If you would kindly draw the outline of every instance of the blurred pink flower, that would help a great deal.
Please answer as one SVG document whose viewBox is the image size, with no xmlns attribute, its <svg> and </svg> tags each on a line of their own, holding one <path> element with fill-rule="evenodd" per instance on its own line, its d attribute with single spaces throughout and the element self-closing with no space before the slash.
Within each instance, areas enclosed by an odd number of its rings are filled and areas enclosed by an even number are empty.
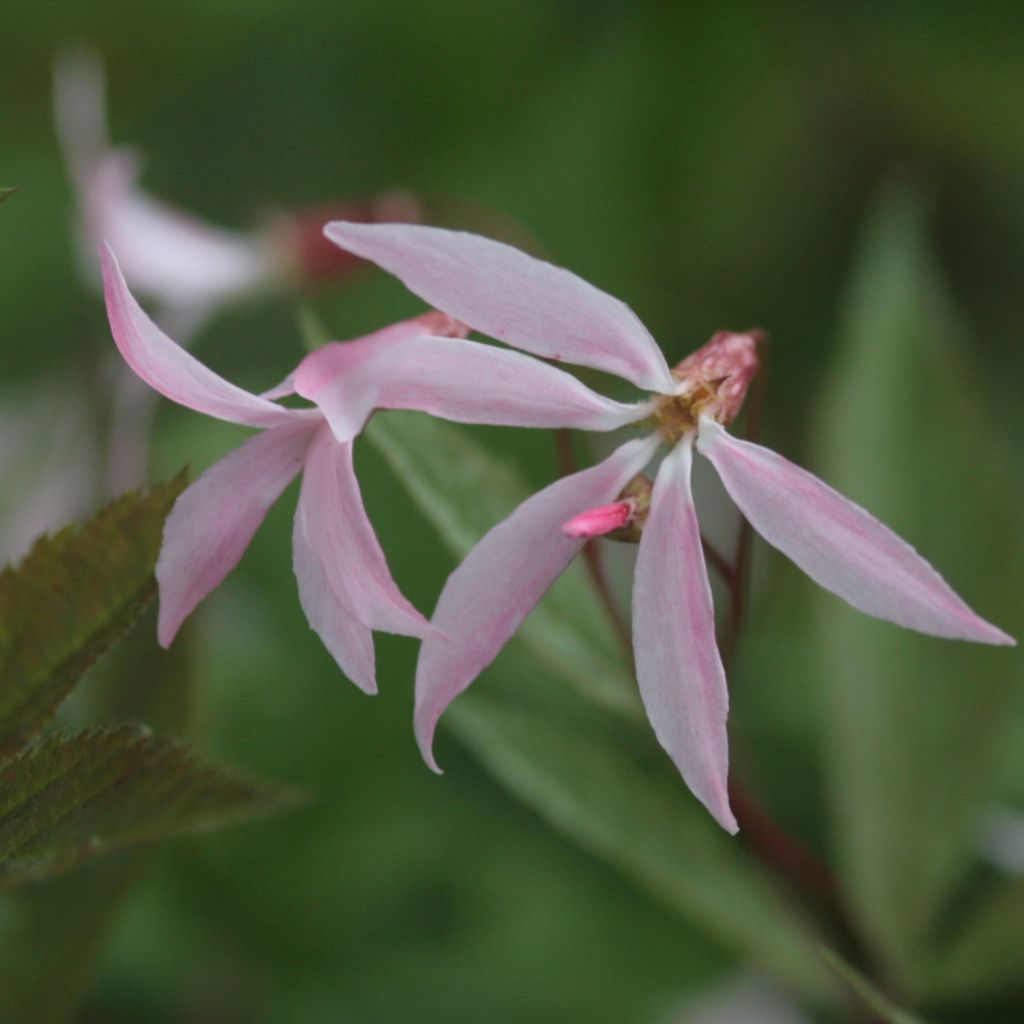
<svg viewBox="0 0 1024 1024">
<path fill-rule="evenodd" d="M 421 214 L 419 200 L 400 189 L 305 209 L 274 212 L 259 229 L 243 233 L 215 226 L 148 194 L 139 184 L 141 158 L 133 147 L 112 145 L 107 124 L 104 69 L 99 56 L 86 49 L 64 52 L 55 64 L 54 95 L 57 131 L 74 190 L 83 268 L 90 279 L 95 277 L 95 253 L 100 241 L 106 241 L 116 253 L 131 288 L 158 304 L 157 320 L 181 339 L 192 338 L 219 309 L 267 287 L 282 288 L 345 279 L 362 261 L 325 241 L 322 226 L 331 217 L 357 221 L 418 220 Z"/>
<path fill-rule="evenodd" d="M 928 634 L 994 644 L 1014 643 L 1008 636 L 976 615 L 914 550 L 878 521 L 810 474 L 763 447 L 733 438 L 724 429 L 736 415 L 758 366 L 757 341 L 750 335 L 722 333 L 671 371 L 655 341 L 628 307 L 567 271 L 480 236 L 420 226 L 334 222 L 324 230 L 335 243 L 392 273 L 419 297 L 484 334 L 535 355 L 597 368 L 655 393 L 646 403 L 598 412 L 592 391 L 582 403 L 596 415 L 563 416 L 565 426 L 602 430 L 648 420 L 646 437 L 629 441 L 598 465 L 559 480 L 529 499 L 485 536 L 447 580 L 421 648 L 416 685 L 416 733 L 423 755 L 434 771 L 433 736 L 439 716 L 491 661 L 590 536 L 622 526 L 623 490 L 665 442 L 669 449 L 657 472 L 639 544 L 633 591 L 633 637 L 639 690 L 655 734 L 694 793 L 727 831 L 737 831 L 727 792 L 727 686 L 716 642 L 712 599 L 690 485 L 693 448 L 712 462 L 734 502 L 759 533 L 819 583 L 864 612 Z M 499 381 L 481 376 L 476 400 L 507 411 L 505 422 L 527 426 L 552 426 L 562 394 L 536 386 L 545 364 L 506 352 L 509 370 Z M 380 370 L 390 392 L 416 396 L 430 364 L 385 361 Z M 336 378 L 337 416 L 358 406 L 358 387 L 346 388 L 343 373 Z M 468 386 L 474 342 L 461 341 Z M 429 412 L 450 413 L 441 401 Z M 516 420 L 517 403 L 530 411 Z"/>
<path fill-rule="evenodd" d="M 75 191 L 82 262 L 90 278 L 94 275 L 94 255 L 101 240 L 107 240 L 117 253 L 132 287 L 160 304 L 161 318 L 178 332 L 192 334 L 218 307 L 271 281 L 278 270 L 274 253 L 259 235 L 231 231 L 208 224 L 149 195 L 138 184 L 141 161 L 135 149 L 111 145 L 106 121 L 104 72 L 100 59 L 87 50 L 63 53 L 55 67 L 55 109 L 58 134 Z"/>
</svg>

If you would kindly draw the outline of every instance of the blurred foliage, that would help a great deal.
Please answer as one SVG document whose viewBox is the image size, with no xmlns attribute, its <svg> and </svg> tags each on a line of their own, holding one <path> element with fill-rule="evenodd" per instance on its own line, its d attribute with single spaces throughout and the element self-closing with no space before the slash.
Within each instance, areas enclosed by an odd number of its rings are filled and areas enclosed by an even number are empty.
<svg viewBox="0 0 1024 1024">
<path fill-rule="evenodd" d="M 997 621 L 1020 622 L 1024 616 L 1024 538 L 1019 511 L 1022 495 L 966 351 L 961 320 L 930 264 L 920 203 L 903 191 L 888 194 L 871 218 L 850 297 L 840 352 L 818 431 L 821 464 L 829 468 L 829 480 L 919 547 L 983 615 Z M 825 640 L 828 705 L 824 724 L 838 863 L 869 938 L 903 988 L 921 991 L 928 947 L 972 861 L 975 841 L 994 788 L 1002 730 L 1021 676 L 1019 653 L 912 635 L 858 615 L 836 601 L 822 601 L 817 618 Z"/>
<path fill-rule="evenodd" d="M 859 1004 L 884 1024 L 925 1024 L 921 1019 L 897 1007 L 862 976 L 829 950 L 823 948 L 822 955 L 826 962 L 846 984 Z"/>
<path fill-rule="evenodd" d="M 188 480 L 182 472 L 173 481 L 153 488 L 145 495 L 131 493 L 111 503 L 79 529 L 71 525 L 55 535 L 42 537 L 19 566 L 5 568 L 0 579 L 0 757 L 11 755 L 47 721 L 78 680 L 137 618 L 156 593 L 154 571 L 165 517 Z"/>
<path fill-rule="evenodd" d="M 766 326 L 773 338 L 766 426 L 772 444 L 866 504 L 916 544 L 980 611 L 1020 636 L 1018 533 L 999 525 L 1020 500 L 1024 302 L 1024 120 L 1024 8 L 1017 4 L 822 5 L 793 0 L 727 5 L 522 0 L 223 2 L 198 4 L 57 1 L 5 9 L 3 176 L 22 190 L 2 211 L 4 386 L 26 388 L 60 369 L 78 374 L 101 432 L 108 412 L 110 341 L 98 299 L 77 281 L 70 237 L 70 196 L 52 132 L 48 75 L 57 48 L 84 40 L 106 57 L 114 137 L 142 147 L 147 188 L 216 222 L 246 227 L 272 210 L 404 186 L 425 197 L 430 218 L 505 235 L 536 234 L 550 256 L 632 304 L 675 361 L 720 327 Z M 205 749 L 319 794 L 317 804 L 269 826 L 182 841 L 159 859 L 122 917 L 80 1021 L 396 1022 L 663 1021 L 680 998 L 717 978 L 737 949 L 718 932 L 706 937 L 510 800 L 473 760 L 450 748 L 442 781 L 420 765 L 409 729 L 414 644 L 390 637 L 378 640 L 382 696 L 367 702 L 339 674 L 301 618 L 289 567 L 289 502 L 273 510 L 238 572 L 203 606 L 187 649 L 197 686 L 194 734 Z M 863 924 L 899 975 L 930 994 L 928 1019 L 948 1023 L 1020 1021 L 1024 987 L 1012 936 L 1015 884 L 972 859 L 973 825 L 990 800 L 1024 801 L 1024 707 L 1018 657 L 919 637 L 857 619 L 777 558 L 759 550 L 750 621 L 732 677 L 734 769 L 789 825 L 837 858 Z M 50 976 L 15 967 L 0 988 L 44 993 L 70 1013 L 106 926 L 88 907 L 114 908 L 120 864 L 112 861 L 47 884 L 68 925 L 27 943 L 52 952 Z M 266 387 L 283 377 L 303 351 L 291 299 L 264 299 L 224 315 L 199 338 L 202 359 L 244 386 Z M 427 611 L 452 561 L 371 445 L 359 445 L 359 480 L 402 589 Z M 341 338 L 419 310 L 395 283 L 368 274 L 302 299 Z M 156 472 L 209 463 L 236 443 L 242 432 L 165 405 L 158 420 Z M 502 705 L 526 712 L 558 665 L 535 650 L 483 677 L 465 706 Z M 510 715 L 505 732 L 546 746 L 527 759 L 536 788 L 554 775 L 538 759 L 566 759 L 577 798 L 595 800 L 590 731 L 559 747 L 553 719 L 537 736 Z M 556 472 L 549 437 L 484 429 L 474 434 L 535 486 Z M 865 213 L 894 171 L 928 195 L 926 225 L 893 203 L 874 216 L 871 240 L 859 243 Z M 165 675 L 151 642 L 130 679 L 168 695 L 186 670 Z M 698 884 L 672 872 L 676 910 L 717 903 L 714 881 Z M 619 837 L 613 859 L 636 876 L 638 851 Z M 845 283 L 860 243 L 857 277 L 879 292 L 850 296 Z M 565 829 L 571 790 L 543 809 Z M 481 514 L 493 521 L 510 506 L 480 493 Z M 595 708 L 601 734 L 631 727 Z M 94 904 L 69 884 L 94 878 Z M 523 640 L 533 645 L 558 597 Z M 935 263 L 956 302 L 937 294 Z"/>
<path fill-rule="evenodd" d="M 243 778 L 197 757 L 182 741 L 154 736 L 150 727 L 129 723 L 36 736 L 76 685 L 143 612 L 156 591 L 154 572 L 164 520 L 188 478 L 184 471 L 169 482 L 114 500 L 79 528 L 69 526 L 54 536 L 42 536 L 22 563 L 5 569 L 0 581 L 0 888 L 7 890 L 0 897 L 0 1019 L 59 1023 L 73 1014 L 96 961 L 98 945 L 121 898 L 138 876 L 141 858 L 85 871 L 68 882 L 51 880 L 88 860 L 132 847 L 274 811 L 294 802 L 295 795 Z M 134 686 L 129 696 L 122 677 L 120 699 L 93 699 L 98 708 L 142 710 L 159 726 L 164 719 L 180 726 L 185 718 L 164 695 L 145 700 L 146 686 Z M 173 682 L 157 671 L 155 682 Z"/>
<path fill-rule="evenodd" d="M 141 843 L 154 841 L 275 810 L 289 801 L 288 795 L 205 763 L 179 741 L 155 737 L 148 728 L 132 723 L 80 731 L 74 735 L 52 734 L 36 742 L 0 768 L 0 887 L 17 885 L 62 873 L 91 858 Z"/>
</svg>

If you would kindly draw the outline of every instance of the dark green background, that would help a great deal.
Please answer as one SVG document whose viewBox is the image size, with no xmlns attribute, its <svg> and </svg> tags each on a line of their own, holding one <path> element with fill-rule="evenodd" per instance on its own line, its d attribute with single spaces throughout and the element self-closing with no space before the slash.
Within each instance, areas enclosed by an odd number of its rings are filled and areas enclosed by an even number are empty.
<svg viewBox="0 0 1024 1024">
<path fill-rule="evenodd" d="M 1017 4 L 722 4 L 420 0 L 80 3 L 8 5 L 0 21 L 0 184 L 22 188 L 0 211 L 0 381 L 11 396 L 52 374 L 88 379 L 112 346 L 98 299 L 76 276 L 70 237 L 71 198 L 51 125 L 50 71 L 55 52 L 72 42 L 93 44 L 106 59 L 112 133 L 146 153 L 145 185 L 154 193 L 220 223 L 247 229 L 270 212 L 402 186 L 424 197 L 435 220 L 483 226 L 506 215 L 533 232 L 553 258 L 630 303 L 676 362 L 719 328 L 767 327 L 773 338 L 766 430 L 771 444 L 867 501 L 872 491 L 827 462 L 816 427 L 837 380 L 849 279 L 867 216 L 893 181 L 921 196 L 926 240 L 967 326 L 959 354 L 987 417 L 984 430 L 965 429 L 953 404 L 931 410 L 932 480 L 974 460 L 974 444 L 1008 450 L 986 497 L 951 480 L 928 537 L 910 536 L 937 565 L 974 540 L 958 531 L 960 503 L 1010 506 L 1019 491 L 1024 302 L 1024 8 Z M 193 738 L 254 772 L 305 786 L 317 799 L 298 815 L 177 843 L 161 853 L 116 927 L 81 1021 L 395 1022 L 650 1021 L 730 968 L 728 955 L 545 826 L 501 791 L 442 730 L 443 780 L 421 766 L 410 732 L 413 643 L 378 638 L 380 697 L 369 701 L 342 678 L 301 617 L 289 564 L 291 491 L 272 513 L 238 572 L 207 603 L 188 635 L 197 678 Z M 744 659 L 735 728 L 758 752 L 765 788 L 788 821 L 828 848 L 811 672 L 788 686 L 814 635 L 811 586 L 769 559 L 753 628 L 767 637 L 763 660 Z M 294 296 L 249 303 L 218 318 L 198 341 L 200 357 L 246 387 L 269 387 L 303 354 Z M 360 482 L 396 576 L 418 607 L 429 610 L 451 561 L 371 448 L 359 451 Z M 332 333 L 345 338 L 419 308 L 397 285 L 370 274 L 309 299 Z M 165 404 L 158 415 L 156 473 L 206 465 L 245 434 Z M 999 559 L 951 580 L 980 612 L 1020 635 L 1000 596 L 1015 587 Z M 555 473 L 550 437 L 480 430 L 540 484 Z M 889 405 L 876 448 L 857 457 L 883 461 L 907 419 Z M 1006 791 L 1024 792 L 1024 754 L 1004 737 Z M 774 599 L 791 591 L 799 609 L 786 621 Z M 897 405 L 907 388 L 879 388 Z"/>
</svg>

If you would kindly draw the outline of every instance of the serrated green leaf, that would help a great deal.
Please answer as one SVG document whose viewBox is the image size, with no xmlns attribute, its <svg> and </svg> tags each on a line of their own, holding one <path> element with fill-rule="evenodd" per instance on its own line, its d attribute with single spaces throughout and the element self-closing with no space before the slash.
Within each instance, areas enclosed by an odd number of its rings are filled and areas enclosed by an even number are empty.
<svg viewBox="0 0 1024 1024">
<path fill-rule="evenodd" d="M 132 493 L 116 499 L 80 528 L 72 526 L 39 540 L 21 564 L 0 573 L 0 758 L 11 755 L 47 722 L 65 696 L 86 671 L 135 620 L 157 591 L 153 574 L 165 517 L 187 481 L 184 471 L 170 481 L 156 486 L 144 495 Z"/>
<path fill-rule="evenodd" d="M 471 439 L 464 429 L 425 415 L 408 413 L 375 417 L 364 433 L 385 458 L 427 519 L 435 526 L 446 546 L 458 557 L 463 557 L 486 532 L 513 511 L 531 493 L 523 480 L 513 469 Z M 638 720 L 643 715 L 631 674 L 604 610 L 577 564 L 565 572 L 516 634 L 546 666 L 597 703 Z"/>
<path fill-rule="evenodd" d="M 740 841 L 722 831 L 686 789 L 645 728 L 621 720 L 581 698 L 575 690 L 556 686 L 530 662 L 526 649 L 517 648 L 504 659 L 486 686 L 469 692 L 448 710 L 450 725 L 494 775 L 557 828 L 594 853 L 613 863 L 667 908 L 699 926 L 710 937 L 816 1001 L 826 1000 L 831 992 L 817 955 L 818 941 L 809 922 L 786 900 L 776 880 L 754 864 Z"/>
<path fill-rule="evenodd" d="M 153 849 L 140 847 L 86 863 L 70 874 L 0 891 L 0 1021 L 31 1021 L 40 1024 L 63 1024 L 71 1018 L 99 960 L 107 935 L 126 897 L 147 868 Z M 189 715 L 192 687 L 187 626 L 170 651 L 158 650 L 155 639 L 155 609 L 151 606 L 144 614 L 142 628 L 134 630 L 103 661 L 86 695 L 88 700 L 76 702 L 73 718 L 87 715 L 94 719 L 140 717 L 162 731 L 182 729 Z M 61 712 L 66 720 L 68 708 L 66 703 Z"/>
<path fill-rule="evenodd" d="M 1010 469 L 964 356 L 963 335 L 922 239 L 922 206 L 910 195 L 895 191 L 886 196 L 871 220 L 857 268 L 836 372 L 823 391 L 817 469 L 842 492 L 861 503 L 915 545 L 982 614 L 998 622 L 1020 621 L 1023 545 L 1012 543 L 1020 528 Z M 996 754 L 1014 679 L 1020 677 L 1020 653 L 922 636 L 864 617 L 836 600 L 823 598 L 817 605 L 824 644 L 824 680 L 827 684 L 826 745 L 840 871 L 868 941 L 882 954 L 903 986 L 914 990 L 926 953 L 929 933 L 969 862 L 971 839 L 994 782 Z"/>
<path fill-rule="evenodd" d="M 822 946 L 820 951 L 822 958 L 844 983 L 859 1004 L 872 1013 L 872 1020 L 877 1019 L 882 1024 L 928 1024 L 923 1019 L 900 1008 L 875 988 L 875 986 L 832 950 Z"/>
<path fill-rule="evenodd" d="M 292 800 L 291 795 L 202 760 L 180 741 L 155 737 L 144 727 L 130 724 L 85 731 L 69 736 L 51 733 L 0 767 L 0 886 L 14 885 L 57 874 L 95 856 L 143 842 L 150 842 L 280 809 Z"/>
<path fill-rule="evenodd" d="M 20 189 L 16 188 L 0 188 L 0 204 L 4 203 L 8 199 Z"/>
</svg>

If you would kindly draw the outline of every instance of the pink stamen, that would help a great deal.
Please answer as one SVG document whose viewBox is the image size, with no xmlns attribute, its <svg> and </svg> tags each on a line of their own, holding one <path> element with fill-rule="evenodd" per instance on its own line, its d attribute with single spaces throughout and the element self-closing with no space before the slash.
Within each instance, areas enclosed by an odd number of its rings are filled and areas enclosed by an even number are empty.
<svg viewBox="0 0 1024 1024">
<path fill-rule="evenodd" d="M 629 501 L 619 501 L 612 504 L 591 509 L 576 515 L 563 525 L 562 530 L 568 536 L 574 538 L 591 538 L 601 536 L 626 526 L 633 514 L 633 504 Z"/>
</svg>

